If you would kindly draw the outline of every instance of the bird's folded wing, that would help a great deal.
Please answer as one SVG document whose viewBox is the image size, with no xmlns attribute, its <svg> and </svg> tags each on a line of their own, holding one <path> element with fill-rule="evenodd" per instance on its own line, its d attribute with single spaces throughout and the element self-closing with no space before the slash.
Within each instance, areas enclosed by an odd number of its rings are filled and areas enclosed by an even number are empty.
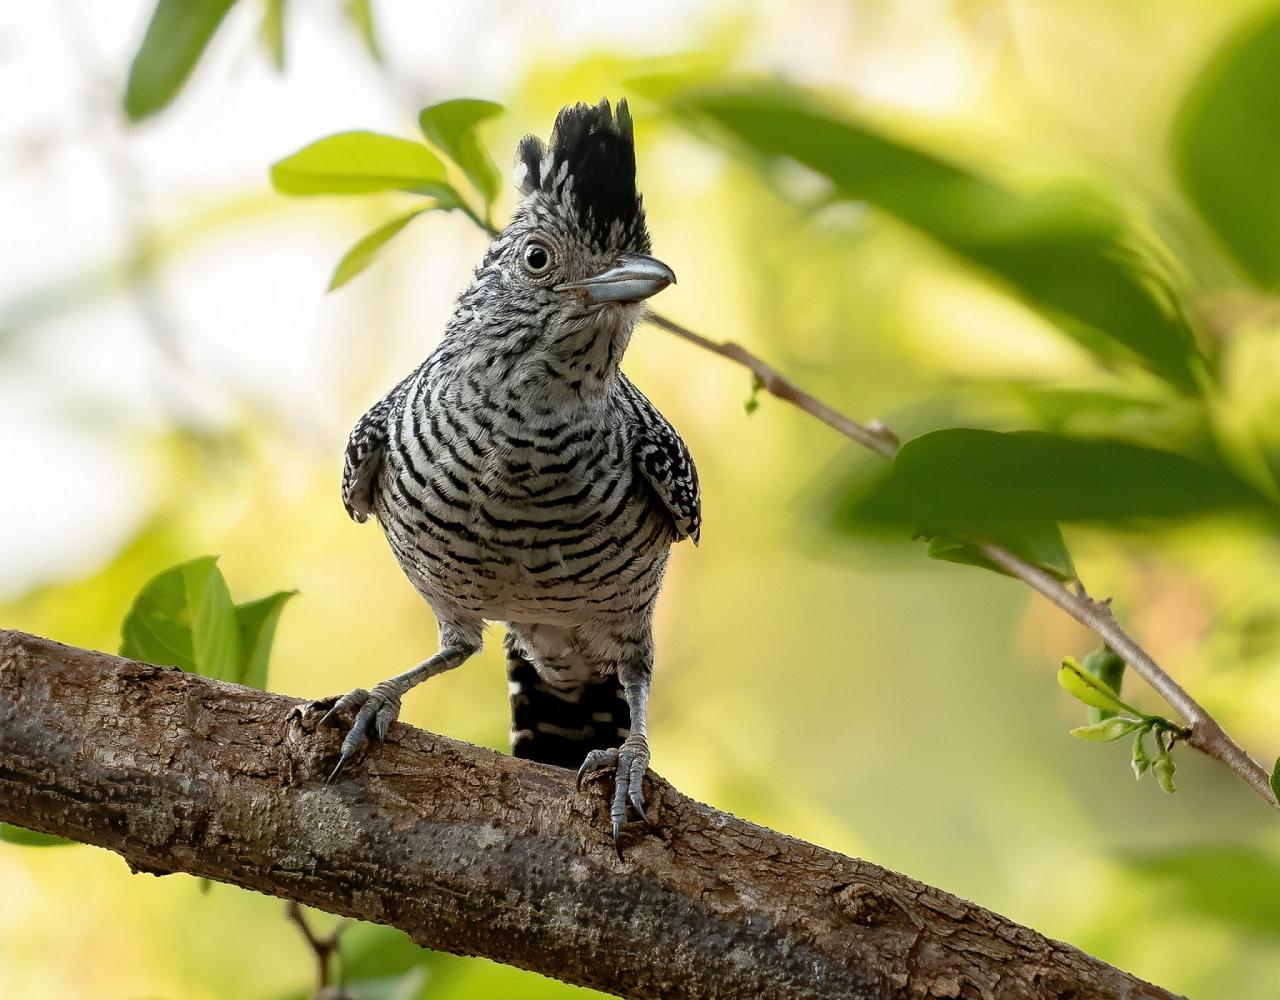
<svg viewBox="0 0 1280 1000">
<path fill-rule="evenodd" d="M 350 434 L 345 452 L 342 485 L 343 502 L 350 517 L 357 522 L 365 522 L 372 511 L 379 473 L 393 420 L 406 396 L 420 373 L 421 368 L 404 379 L 362 416 Z"/>
<path fill-rule="evenodd" d="M 632 419 L 635 432 L 633 455 L 637 467 L 671 516 L 676 535 L 682 539 L 687 537 L 698 543 L 701 523 L 700 492 L 696 468 L 688 450 L 680 436 L 653 405 L 625 376 L 620 376 L 624 403 Z"/>
</svg>

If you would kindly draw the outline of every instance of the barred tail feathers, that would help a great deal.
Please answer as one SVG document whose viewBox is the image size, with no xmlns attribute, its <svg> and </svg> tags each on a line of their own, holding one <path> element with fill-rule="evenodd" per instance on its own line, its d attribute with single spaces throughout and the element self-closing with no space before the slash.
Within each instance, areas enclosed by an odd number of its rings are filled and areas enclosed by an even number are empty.
<svg viewBox="0 0 1280 1000">
<path fill-rule="evenodd" d="M 630 715 L 620 682 L 615 675 L 564 688 L 555 687 L 545 682 L 508 636 L 505 644 L 512 715 L 511 742 L 513 756 L 576 770 L 591 750 L 620 746 L 629 731 Z"/>
</svg>

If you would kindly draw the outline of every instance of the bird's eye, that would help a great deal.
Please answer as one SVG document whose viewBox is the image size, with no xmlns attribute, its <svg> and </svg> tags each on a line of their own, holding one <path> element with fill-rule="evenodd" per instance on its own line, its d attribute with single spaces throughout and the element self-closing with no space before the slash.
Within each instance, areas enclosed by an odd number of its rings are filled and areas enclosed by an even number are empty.
<svg viewBox="0 0 1280 1000">
<path fill-rule="evenodd" d="M 540 273 L 546 270 L 550 263 L 551 258 L 548 249 L 540 243 L 531 242 L 524 248 L 524 264 L 531 273 Z"/>
</svg>

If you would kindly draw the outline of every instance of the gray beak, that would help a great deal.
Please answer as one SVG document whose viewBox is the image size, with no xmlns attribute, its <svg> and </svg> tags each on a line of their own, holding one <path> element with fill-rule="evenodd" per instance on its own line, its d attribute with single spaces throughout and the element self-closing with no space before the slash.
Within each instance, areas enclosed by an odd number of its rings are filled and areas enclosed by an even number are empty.
<svg viewBox="0 0 1280 1000">
<path fill-rule="evenodd" d="M 622 255 L 614 266 L 597 275 L 579 282 L 556 285 L 556 291 L 577 291 L 582 293 L 587 301 L 593 303 L 617 302 L 624 303 L 638 302 L 650 297 L 676 281 L 675 273 L 665 264 L 654 258 L 641 255 Z"/>
</svg>

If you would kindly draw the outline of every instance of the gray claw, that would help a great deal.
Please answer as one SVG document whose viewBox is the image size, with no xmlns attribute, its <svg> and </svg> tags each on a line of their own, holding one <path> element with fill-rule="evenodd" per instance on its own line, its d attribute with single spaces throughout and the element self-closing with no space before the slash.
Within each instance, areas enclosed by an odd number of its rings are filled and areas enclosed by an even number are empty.
<svg viewBox="0 0 1280 1000">
<path fill-rule="evenodd" d="M 628 737 L 621 748 L 597 749 L 590 752 L 579 769 L 577 776 L 577 788 L 581 790 L 583 780 L 589 772 L 610 768 L 614 768 L 614 791 L 610 811 L 614 846 L 620 860 L 624 860 L 621 842 L 621 829 L 626 819 L 628 803 L 643 822 L 649 822 L 644 808 L 643 781 L 649 758 L 648 746 L 643 737 Z"/>
<path fill-rule="evenodd" d="M 327 783 L 335 781 L 343 769 L 367 739 L 384 739 L 399 711 L 400 701 L 398 692 L 379 683 L 371 692 L 364 689 L 356 689 L 339 698 L 319 721 L 318 725 L 324 725 L 350 708 L 358 708 L 356 718 L 343 741 L 338 762 L 328 778 Z"/>
<path fill-rule="evenodd" d="M 363 705 L 369 699 L 369 692 L 364 689 L 358 688 L 342 696 L 323 700 L 312 704 L 321 705 L 328 701 L 333 702 L 316 725 L 323 726 L 335 721 L 337 716 L 347 708 Z"/>
<path fill-rule="evenodd" d="M 326 784 L 332 784 L 337 778 L 339 774 L 349 759 L 350 754 L 342 753 L 334 769 L 326 779 Z"/>
<path fill-rule="evenodd" d="M 581 791 L 583 780 L 588 773 L 617 766 L 619 752 L 616 748 L 592 750 L 584 760 L 577 773 L 576 786 L 577 790 Z"/>
<path fill-rule="evenodd" d="M 642 822 L 648 824 L 648 819 L 645 812 L 642 788 L 637 785 L 633 785 L 630 790 L 629 797 L 632 807 Z"/>
</svg>

